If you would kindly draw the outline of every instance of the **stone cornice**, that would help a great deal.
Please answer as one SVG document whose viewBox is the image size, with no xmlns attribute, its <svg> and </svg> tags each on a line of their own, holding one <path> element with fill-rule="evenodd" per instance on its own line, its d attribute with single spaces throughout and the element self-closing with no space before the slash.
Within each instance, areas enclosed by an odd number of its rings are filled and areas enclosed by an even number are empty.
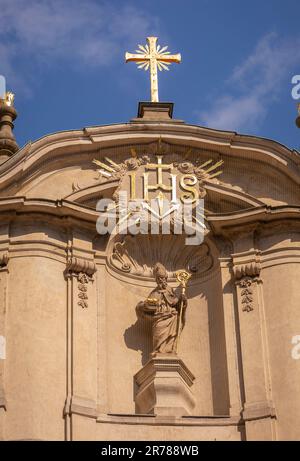
<svg viewBox="0 0 300 461">
<path fill-rule="evenodd" d="M 6 198 L 0 198 L 0 211 L 3 221 L 5 220 L 9 221 L 17 216 L 26 215 L 39 215 L 42 217 L 46 215 L 55 217 L 60 219 L 63 224 L 67 227 L 71 225 L 72 219 L 82 221 L 93 226 L 96 234 L 96 221 L 98 217 L 97 211 L 83 205 L 79 205 L 76 203 L 65 200 L 35 199 L 20 197 L 10 197 Z"/>
<path fill-rule="evenodd" d="M 245 404 L 244 409 L 242 413 L 243 421 L 260 420 L 266 418 L 276 418 L 276 412 L 273 403 L 269 401 L 264 401 L 266 402 L 257 402 L 249 404 Z"/>
<path fill-rule="evenodd" d="M 245 230 L 250 227 L 252 232 L 257 229 L 261 230 L 265 224 L 272 222 L 289 222 L 293 221 L 293 225 L 296 220 L 298 221 L 300 217 L 300 206 L 295 206 L 283 205 L 271 207 L 271 206 L 264 205 L 225 214 L 212 214 L 206 217 L 207 220 L 213 231 L 218 235 L 225 235 L 228 237 Z"/>
<path fill-rule="evenodd" d="M 144 387 L 153 377 L 157 372 L 161 372 L 178 373 L 184 381 L 190 386 L 194 383 L 195 377 L 185 364 L 179 357 L 166 354 L 164 357 L 163 354 L 158 354 L 150 359 L 146 364 L 140 371 L 136 373 L 134 377 L 137 384 Z"/>
<path fill-rule="evenodd" d="M 255 261 L 251 261 L 251 262 L 239 264 L 233 266 L 233 271 L 236 279 L 238 280 L 244 277 L 257 277 L 260 275 L 261 267 L 260 263 Z"/>
<path fill-rule="evenodd" d="M 177 426 L 214 427 L 239 426 L 243 426 L 244 423 L 239 416 L 213 416 L 209 417 L 201 416 L 166 417 L 160 416 L 148 415 L 125 414 L 127 415 L 117 414 L 102 414 L 97 416 L 97 423 L 108 424 L 132 425 L 168 426 Z"/>
<path fill-rule="evenodd" d="M 99 213 L 91 208 L 77 203 L 66 200 L 57 200 L 34 198 L 28 198 L 22 196 L 14 197 L 0 198 L 0 211 L 2 218 L 2 222 L 11 220 L 21 215 L 52 216 L 59 219 L 66 227 L 71 226 L 72 220 L 79 221 L 94 229 L 96 234 L 96 223 Z M 210 214 L 206 218 L 213 232 L 217 235 L 224 235 L 229 238 L 231 234 L 245 230 L 250 226 L 252 230 L 258 229 L 260 230 L 269 223 L 274 222 L 280 222 L 293 223 L 293 228 L 300 219 L 300 207 L 296 206 L 281 206 L 276 207 L 264 206 L 260 206 L 230 213 Z"/>
<path fill-rule="evenodd" d="M 97 417 L 96 403 L 92 400 L 76 396 L 72 396 L 70 404 L 66 403 L 64 411 L 64 414 L 76 414 L 96 419 Z"/>
</svg>

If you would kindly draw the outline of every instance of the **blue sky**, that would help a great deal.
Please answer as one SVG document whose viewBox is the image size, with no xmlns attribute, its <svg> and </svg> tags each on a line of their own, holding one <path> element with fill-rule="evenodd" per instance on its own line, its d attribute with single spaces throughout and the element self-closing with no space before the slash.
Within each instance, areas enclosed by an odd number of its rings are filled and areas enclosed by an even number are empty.
<svg viewBox="0 0 300 461">
<path fill-rule="evenodd" d="M 300 131 L 295 124 L 297 102 L 291 98 L 292 76 L 300 73 L 300 0 L 162 0 L 140 1 L 62 0 L 0 0 L 0 73 L 6 77 L 7 87 L 16 93 L 15 105 L 19 114 L 16 124 L 15 133 L 20 146 L 51 132 L 127 121 L 136 115 L 138 101 L 149 100 L 149 74 L 137 69 L 134 63 L 124 64 L 124 51 L 134 52 L 138 44 L 144 44 L 148 35 L 157 35 L 161 45 L 169 45 L 169 51 L 182 53 L 182 64 L 172 64 L 170 71 L 159 73 L 160 101 L 171 101 L 175 103 L 174 116 L 188 123 L 251 134 L 274 139 L 292 148 L 300 149 Z"/>
</svg>

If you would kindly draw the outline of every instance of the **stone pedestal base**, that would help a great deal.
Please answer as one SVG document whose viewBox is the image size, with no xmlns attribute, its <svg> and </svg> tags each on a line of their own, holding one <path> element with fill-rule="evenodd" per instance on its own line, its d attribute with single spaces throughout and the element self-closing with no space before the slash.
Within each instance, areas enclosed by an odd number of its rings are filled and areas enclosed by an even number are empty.
<svg viewBox="0 0 300 461">
<path fill-rule="evenodd" d="M 190 415 L 195 405 L 195 401 L 191 389 L 195 377 L 193 375 L 180 358 L 174 354 L 155 354 L 146 364 L 134 377 L 137 390 L 135 394 L 136 413 L 153 414 L 163 416 L 177 416 Z"/>
<path fill-rule="evenodd" d="M 138 109 L 138 113 L 137 118 L 132 119 L 131 122 L 144 123 L 160 122 L 169 123 L 185 123 L 181 120 L 175 120 L 171 117 L 173 117 L 173 103 L 167 102 L 139 102 Z"/>
</svg>

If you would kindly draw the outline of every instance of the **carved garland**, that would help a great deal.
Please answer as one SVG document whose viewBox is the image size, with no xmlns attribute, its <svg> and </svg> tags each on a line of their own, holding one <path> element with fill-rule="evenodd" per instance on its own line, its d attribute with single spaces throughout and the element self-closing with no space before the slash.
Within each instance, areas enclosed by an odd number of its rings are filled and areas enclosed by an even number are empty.
<svg viewBox="0 0 300 461">
<path fill-rule="evenodd" d="M 88 308 L 88 284 L 94 281 L 93 276 L 96 271 L 96 267 L 94 262 L 79 258 L 71 257 L 67 264 L 67 272 L 73 276 L 77 277 L 78 299 L 78 305 L 85 309 Z"/>
<path fill-rule="evenodd" d="M 237 282 L 241 289 L 241 296 L 242 310 L 248 312 L 254 310 L 253 303 L 253 291 L 252 287 L 253 281 L 251 278 L 245 278 Z"/>
<path fill-rule="evenodd" d="M 87 286 L 90 281 L 93 281 L 92 277 L 87 276 L 85 273 L 79 273 L 78 276 L 78 290 L 79 290 L 78 294 L 78 298 L 79 300 L 77 304 L 83 308 L 88 308 L 88 293 L 87 295 L 88 288 Z"/>
<path fill-rule="evenodd" d="M 242 311 L 246 312 L 250 312 L 254 310 L 254 283 L 259 283 L 260 279 L 259 277 L 261 269 L 260 263 L 258 261 L 255 261 L 244 264 L 236 265 L 232 268 L 236 279 L 236 285 L 240 287 L 240 291 Z"/>
</svg>

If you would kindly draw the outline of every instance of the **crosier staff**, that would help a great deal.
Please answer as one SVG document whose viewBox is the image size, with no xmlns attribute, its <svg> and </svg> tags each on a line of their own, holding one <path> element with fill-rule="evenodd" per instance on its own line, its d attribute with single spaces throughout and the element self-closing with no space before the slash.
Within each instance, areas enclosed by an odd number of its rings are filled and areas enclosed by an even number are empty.
<svg viewBox="0 0 300 461">
<path fill-rule="evenodd" d="M 176 273 L 176 277 L 182 288 L 182 295 L 186 294 L 185 293 L 186 288 L 188 280 L 190 279 L 191 275 L 190 273 L 184 270 L 181 270 Z M 183 300 L 181 299 L 179 314 L 178 319 L 177 329 L 177 333 L 175 345 L 175 353 L 177 353 L 180 335 L 181 333 L 182 320 Z"/>
</svg>

